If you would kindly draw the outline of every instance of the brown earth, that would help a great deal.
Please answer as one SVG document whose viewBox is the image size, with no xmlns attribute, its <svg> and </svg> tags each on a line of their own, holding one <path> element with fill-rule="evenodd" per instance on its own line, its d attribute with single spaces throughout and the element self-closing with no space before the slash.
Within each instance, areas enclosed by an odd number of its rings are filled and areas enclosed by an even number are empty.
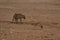
<svg viewBox="0 0 60 40">
<path fill-rule="evenodd" d="M 34 3 L 36 2 L 32 3 L 28 2 L 30 3 L 18 3 L 20 2 L 14 3 L 17 1 L 10 3 L 11 2 L 7 3 L 0 3 L 0 40 L 60 40 L 60 4 L 59 3 L 60 1 L 57 1 L 56 3 L 54 2 L 50 2 L 52 1 L 48 2 L 44 2 Z M 26 20 L 23 20 L 23 24 L 19 23 L 17 24 L 11 23 L 12 19 L 12 18 L 15 13 L 21 13 L 25 15 L 26 16 Z M 43 28 L 40 27 L 43 26 Z"/>
</svg>

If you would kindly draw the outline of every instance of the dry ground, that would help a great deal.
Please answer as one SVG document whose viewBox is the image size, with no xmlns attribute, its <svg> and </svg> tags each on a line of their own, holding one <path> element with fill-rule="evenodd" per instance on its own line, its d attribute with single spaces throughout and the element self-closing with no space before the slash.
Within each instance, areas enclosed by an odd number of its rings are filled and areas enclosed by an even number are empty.
<svg viewBox="0 0 60 40">
<path fill-rule="evenodd" d="M 32 3 L 28 3 L 30 2 L 26 3 L 27 2 L 24 3 L 17 2 L 20 0 L 16 1 L 18 0 L 15 1 L 13 0 L 13 3 L 12 1 L 4 3 L 5 2 L 2 3 L 1 1 L 0 6 L 0 40 L 60 40 L 60 4 L 59 0 L 57 0 L 53 1 L 55 0 L 48 2 L 50 1 L 45 1 L 44 3 L 44 1 L 37 3 L 39 2 L 35 3 L 36 2 Z M 12 19 L 12 18 L 15 13 L 21 13 L 25 15 L 26 16 L 26 20 L 23 20 L 23 24 L 19 23 L 17 24 L 11 23 Z M 43 28 L 41 30 L 41 26 L 42 24 Z M 56 3 L 54 2 L 56 1 Z"/>
<path fill-rule="evenodd" d="M 27 22 L 22 23 L 24 24 L 17 23 L 19 24 L 15 24 L 7 21 L 5 22 L 3 22 L 1 20 L 0 25 L 0 40 L 60 40 L 60 25 L 58 24 L 55 25 L 55 24 L 48 25 L 50 24 L 46 23 L 48 24 L 44 23 L 46 24 L 42 23 L 43 27 L 43 29 L 41 29 L 41 23 Z"/>
</svg>

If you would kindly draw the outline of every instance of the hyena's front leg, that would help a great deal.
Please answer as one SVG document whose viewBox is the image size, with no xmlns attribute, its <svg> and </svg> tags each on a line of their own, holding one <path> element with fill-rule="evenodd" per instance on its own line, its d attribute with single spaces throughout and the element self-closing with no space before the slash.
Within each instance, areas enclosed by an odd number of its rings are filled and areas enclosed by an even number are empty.
<svg viewBox="0 0 60 40">
<path fill-rule="evenodd" d="M 20 23 L 24 23 L 22 21 L 22 18 L 20 18 Z"/>
</svg>

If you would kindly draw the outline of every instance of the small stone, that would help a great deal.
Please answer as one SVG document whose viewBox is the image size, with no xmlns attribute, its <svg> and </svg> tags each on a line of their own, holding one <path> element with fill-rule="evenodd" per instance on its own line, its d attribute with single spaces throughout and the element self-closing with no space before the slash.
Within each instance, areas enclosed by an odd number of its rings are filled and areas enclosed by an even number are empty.
<svg viewBox="0 0 60 40">
<path fill-rule="evenodd" d="M 43 29 L 43 25 L 41 25 L 41 29 Z"/>
</svg>

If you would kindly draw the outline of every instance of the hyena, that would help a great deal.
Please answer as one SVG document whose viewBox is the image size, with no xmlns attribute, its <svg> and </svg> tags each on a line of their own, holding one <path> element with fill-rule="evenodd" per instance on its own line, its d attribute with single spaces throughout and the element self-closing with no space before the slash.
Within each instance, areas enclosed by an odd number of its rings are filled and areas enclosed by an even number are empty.
<svg viewBox="0 0 60 40">
<path fill-rule="evenodd" d="M 13 22 L 17 23 L 19 18 L 20 22 L 22 22 L 22 19 L 26 19 L 25 15 L 21 14 L 19 14 L 15 13 L 13 16 L 13 18 L 12 22 Z"/>
</svg>

